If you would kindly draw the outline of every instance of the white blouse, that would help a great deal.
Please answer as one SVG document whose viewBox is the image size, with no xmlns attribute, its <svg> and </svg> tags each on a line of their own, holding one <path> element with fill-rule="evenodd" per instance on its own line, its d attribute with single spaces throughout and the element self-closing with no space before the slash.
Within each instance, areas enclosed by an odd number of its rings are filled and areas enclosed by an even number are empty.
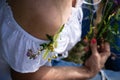
<svg viewBox="0 0 120 80">
<path fill-rule="evenodd" d="M 49 53 L 47 57 L 47 59 L 43 59 L 44 50 L 34 59 L 30 59 L 27 54 L 30 49 L 32 51 L 30 52 L 36 53 L 40 47 L 39 45 L 45 43 L 49 43 L 49 41 L 45 41 L 45 40 L 38 39 L 28 33 L 18 25 L 13 16 L 13 14 L 9 5 L 3 0 L 4 1 L 0 2 L 0 73 L 1 73 L 1 69 L 5 74 L 9 74 L 9 67 L 10 67 L 16 71 L 18 72 L 25 73 L 33 72 L 37 71 L 40 67 L 44 65 L 51 66 L 51 62 L 48 61 L 48 58 L 55 55 L 61 54 L 63 56 L 56 58 L 59 59 L 63 57 L 67 57 L 68 53 L 67 55 L 68 50 L 69 50 L 80 40 L 81 34 L 81 28 L 82 18 L 83 16 L 81 7 L 77 8 L 73 8 L 72 14 L 68 22 L 66 23 L 64 28 L 60 34 L 57 40 L 58 44 L 58 45 L 54 50 L 54 52 Z M 0 80 L 2 75 L 0 74 Z"/>
</svg>

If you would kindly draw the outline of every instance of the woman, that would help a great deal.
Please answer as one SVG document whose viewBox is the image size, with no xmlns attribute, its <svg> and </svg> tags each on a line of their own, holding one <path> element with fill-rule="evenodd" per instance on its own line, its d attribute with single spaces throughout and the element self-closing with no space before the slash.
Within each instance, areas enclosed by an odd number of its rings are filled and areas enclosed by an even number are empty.
<svg viewBox="0 0 120 80">
<path fill-rule="evenodd" d="M 67 51 L 71 49 L 80 39 L 81 31 L 81 26 L 77 26 L 77 25 L 81 25 L 82 19 L 82 12 L 81 8 L 77 9 L 77 8 L 72 11 L 72 0 L 35 0 L 37 1 L 31 0 L 8 0 L 7 4 L 4 0 L 0 2 L 1 3 L 0 8 L 0 39 L 1 39 L 0 46 L 0 53 L 1 51 L 0 58 L 0 69 L 2 73 L 0 75 L 0 79 L 3 80 L 56 80 L 65 80 L 76 79 L 74 80 L 81 79 L 89 79 L 97 74 L 101 69 L 104 65 L 105 62 L 110 54 L 110 50 L 109 45 L 108 43 L 103 44 L 105 45 L 103 52 L 99 53 L 97 50 L 97 43 L 95 39 L 94 38 L 91 42 L 91 46 L 92 54 L 90 58 L 86 61 L 85 66 L 80 67 L 60 66 L 50 66 L 52 65 L 50 60 L 56 58 L 54 59 L 59 59 L 59 57 L 66 57 L 67 55 Z M 46 34 L 50 35 L 48 40 L 46 36 Z M 64 25 L 62 24 L 66 24 L 62 28 L 62 30 L 60 26 Z M 56 43 L 57 41 L 57 45 L 55 45 Z M 53 36 L 53 38 L 51 37 L 50 36 Z"/>
</svg>

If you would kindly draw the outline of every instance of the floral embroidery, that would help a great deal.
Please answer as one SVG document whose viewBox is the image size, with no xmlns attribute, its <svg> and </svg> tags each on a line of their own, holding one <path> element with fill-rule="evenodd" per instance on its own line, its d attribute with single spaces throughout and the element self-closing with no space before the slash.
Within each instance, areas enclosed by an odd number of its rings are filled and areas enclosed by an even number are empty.
<svg viewBox="0 0 120 80">
<path fill-rule="evenodd" d="M 47 45 L 47 43 L 40 44 L 40 48 L 37 52 L 33 52 L 33 50 L 32 49 L 28 49 L 27 53 L 26 54 L 29 58 L 30 59 L 36 59 L 38 55 L 39 56 L 40 55 L 42 51 L 44 51 L 43 55 L 43 59 L 46 59 L 48 55 L 50 52 L 54 52 L 54 48 L 58 47 L 57 46 L 57 40 L 61 31 L 63 30 L 64 26 L 65 25 L 62 25 L 56 34 L 53 36 L 47 35 L 49 34 L 46 35 L 47 37 L 50 41 Z M 48 57 L 48 61 L 51 61 L 51 59 L 56 58 L 58 57 L 55 55 L 53 57 L 52 55 L 49 59 Z"/>
<path fill-rule="evenodd" d="M 39 54 L 40 56 L 40 54 L 43 49 L 39 49 L 36 54 L 35 51 L 34 53 L 32 49 L 28 49 L 27 54 L 26 54 L 29 58 L 30 59 L 36 59 Z"/>
</svg>

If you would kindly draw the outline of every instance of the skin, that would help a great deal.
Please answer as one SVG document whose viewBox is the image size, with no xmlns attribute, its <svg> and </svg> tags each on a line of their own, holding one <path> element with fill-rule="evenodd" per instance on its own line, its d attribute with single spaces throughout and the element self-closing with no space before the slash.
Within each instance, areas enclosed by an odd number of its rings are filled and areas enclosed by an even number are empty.
<svg viewBox="0 0 120 80">
<path fill-rule="evenodd" d="M 76 0 L 72 0 L 72 7 L 75 7 L 76 5 L 77 0 L 76 2 Z"/>
<path fill-rule="evenodd" d="M 47 39 L 46 36 L 46 34 L 53 35 L 56 33 L 61 25 L 67 22 L 67 20 L 69 17 L 71 13 L 72 5 L 72 0 L 68 1 L 64 1 L 64 3 L 60 0 L 35 0 L 37 1 L 31 0 L 10 0 L 8 1 L 10 6 L 11 6 L 13 13 L 15 19 L 22 28 L 32 35 L 40 39 Z"/>
<path fill-rule="evenodd" d="M 20 0 L 9 0 L 8 2 L 12 9 L 13 13 L 15 19 L 22 28 L 35 37 L 46 40 L 46 34 L 53 35 L 54 35 L 62 24 L 66 23 L 66 22 L 69 17 L 71 13 L 72 3 L 73 0 L 62 0 L 64 1 L 58 0 Z M 89 79 L 96 75 L 104 65 L 104 64 L 109 56 L 110 54 L 110 48 L 108 43 L 106 43 L 104 44 L 104 48 L 100 54 L 97 50 L 97 42 L 95 43 L 91 43 L 91 46 L 92 54 L 88 60 L 86 61 L 84 66 L 82 67 L 55 67 L 43 66 L 39 68 L 40 69 L 35 72 L 31 73 L 24 73 L 16 72 L 15 70 L 11 69 L 11 75 L 13 80 L 84 80 Z"/>
</svg>

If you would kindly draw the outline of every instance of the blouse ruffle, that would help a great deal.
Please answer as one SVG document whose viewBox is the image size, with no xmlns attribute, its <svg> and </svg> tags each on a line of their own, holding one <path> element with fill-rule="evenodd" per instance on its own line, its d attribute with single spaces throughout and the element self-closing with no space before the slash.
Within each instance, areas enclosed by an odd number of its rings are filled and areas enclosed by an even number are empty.
<svg viewBox="0 0 120 80">
<path fill-rule="evenodd" d="M 72 15 L 68 22 L 66 23 L 64 28 L 62 32 L 60 34 L 57 40 L 58 44 L 58 45 L 54 50 L 54 52 L 49 53 L 47 57 L 47 59 L 43 59 L 44 51 L 45 50 L 41 51 L 40 55 L 38 55 L 35 59 L 31 59 L 27 56 L 28 50 L 32 50 L 33 53 L 37 53 L 40 47 L 40 44 L 46 43 L 50 43 L 49 42 L 47 39 L 46 41 L 44 40 L 38 39 L 28 33 L 23 29 L 20 26 L 15 20 L 13 16 L 13 14 L 11 10 L 10 6 L 7 5 L 9 4 L 5 4 L 5 5 L 1 7 L 0 12 L 0 30 L 1 42 L 0 46 L 2 47 L 1 53 L 2 51 L 2 56 L 3 56 L 5 60 L 10 66 L 12 68 L 16 71 L 23 73 L 33 72 L 37 71 L 40 67 L 44 65 L 51 66 L 51 62 L 48 61 L 48 59 L 52 56 L 57 55 L 58 57 L 57 59 L 65 57 L 67 57 L 68 53 L 68 49 L 69 50 L 80 40 L 81 34 L 81 29 L 82 17 L 83 17 L 81 8 L 77 9 L 79 8 L 74 9 L 73 7 Z M 59 57 L 58 55 L 58 54 L 62 54 L 63 55 Z"/>
</svg>

